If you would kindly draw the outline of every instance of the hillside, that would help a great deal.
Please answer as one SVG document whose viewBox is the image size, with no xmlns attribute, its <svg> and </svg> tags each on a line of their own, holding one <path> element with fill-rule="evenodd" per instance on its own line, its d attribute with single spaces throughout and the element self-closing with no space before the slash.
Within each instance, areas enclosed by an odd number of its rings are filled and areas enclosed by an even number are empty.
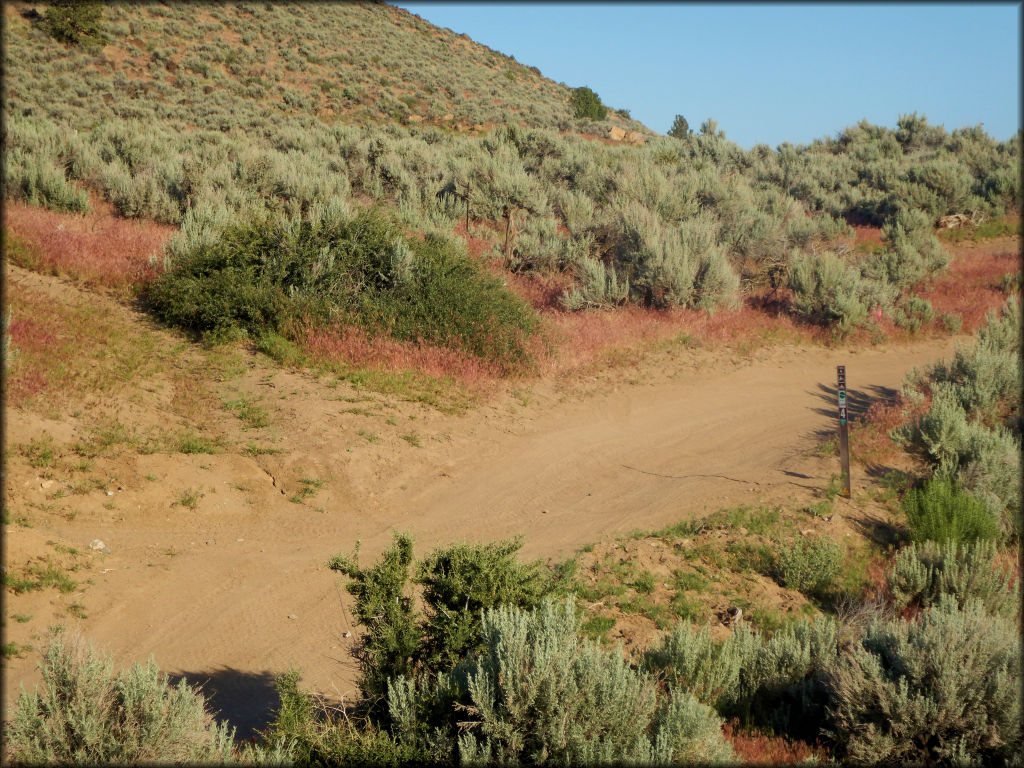
<svg viewBox="0 0 1024 768">
<path fill-rule="evenodd" d="M 226 130 L 259 126 L 269 115 L 289 121 L 312 118 L 324 123 L 430 123 L 461 131 L 499 122 L 550 128 L 573 121 L 569 106 L 570 88 L 543 77 L 538 70 L 386 3 L 222 3 L 194 9 L 183 3 L 113 4 L 105 11 L 106 44 L 86 52 L 67 49 L 56 63 L 51 40 L 21 14 L 37 4 L 17 2 L 5 4 L 10 62 L 18 62 L 7 85 L 10 108 L 16 112 L 28 107 L 42 108 L 42 114 L 74 125 L 115 118 L 167 121 L 178 130 Z M 40 98 L 45 94 L 76 94 L 70 98 Z"/>
</svg>

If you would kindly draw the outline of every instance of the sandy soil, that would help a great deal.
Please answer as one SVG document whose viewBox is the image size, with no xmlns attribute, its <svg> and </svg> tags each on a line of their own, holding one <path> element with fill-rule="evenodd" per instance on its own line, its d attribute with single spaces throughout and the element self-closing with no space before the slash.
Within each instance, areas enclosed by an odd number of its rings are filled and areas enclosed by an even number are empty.
<svg viewBox="0 0 1024 768">
<path fill-rule="evenodd" d="M 58 623 L 74 627 L 124 665 L 154 655 L 163 670 L 205 683 L 215 705 L 245 732 L 263 722 L 273 699 L 272 676 L 295 667 L 305 685 L 335 699 L 355 696 L 355 671 L 349 653 L 356 629 L 341 578 L 325 566 L 329 557 L 362 541 L 362 557 L 370 562 L 399 530 L 413 533 L 420 554 L 441 543 L 523 536 L 526 557 L 563 558 L 584 545 L 639 528 L 654 528 L 736 504 L 811 499 L 828 483 L 828 463 L 807 454 L 835 422 L 835 365 L 846 363 L 852 411 L 862 411 L 872 399 L 891 396 L 908 370 L 950 353 L 955 340 L 938 340 L 890 348 L 838 350 L 799 346 L 771 346 L 740 357 L 732 351 L 676 348 L 653 355 L 637 366 L 610 370 L 582 381 L 545 381 L 512 387 L 465 414 L 450 415 L 302 373 L 277 370 L 242 351 L 242 373 L 215 386 L 213 402 L 245 393 L 268 411 L 269 426 L 250 430 L 226 409 L 178 408 L 175 390 L 186 384 L 164 371 L 48 416 L 18 409 L 6 412 L 4 491 L 9 512 L 30 517 L 32 527 L 5 525 L 5 564 L 10 568 L 49 555 L 70 566 L 81 588 L 67 595 L 52 589 L 6 596 L 5 639 L 41 647 L 47 626 Z M 216 454 L 142 453 L 129 447 L 97 458 L 90 471 L 104 487 L 72 493 L 73 478 L 61 463 L 48 474 L 30 466 L 16 448 L 49 433 L 65 454 L 100 412 L 136 429 L 170 422 L 218 435 L 227 447 Z M 130 325 L 144 322 L 134 311 L 50 278 L 8 267 L 8 276 L 63 302 L 92 301 Z M 8 709 L 21 686 L 38 682 L 37 655 L 30 652 L 6 665 L 4 703 Z M 254 441 L 279 452 L 247 456 L 243 446 Z M 177 502 L 189 489 L 200 495 L 194 509 Z M 95 538 L 107 544 L 109 555 L 88 549 Z M 79 550 L 79 556 L 60 553 L 53 543 Z M 179 342 L 173 334 L 164 334 L 168 348 Z M 868 481 L 854 475 L 855 492 Z"/>
</svg>

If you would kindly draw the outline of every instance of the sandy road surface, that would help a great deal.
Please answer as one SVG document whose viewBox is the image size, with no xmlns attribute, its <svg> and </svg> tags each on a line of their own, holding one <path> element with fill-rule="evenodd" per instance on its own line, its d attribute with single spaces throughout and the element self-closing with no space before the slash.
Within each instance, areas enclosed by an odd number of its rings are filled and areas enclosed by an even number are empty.
<svg viewBox="0 0 1024 768">
<path fill-rule="evenodd" d="M 304 685 L 334 697 L 353 695 L 355 674 L 348 653 L 355 629 L 340 578 L 324 566 L 329 557 L 361 540 L 367 561 L 387 545 L 394 529 L 413 532 L 420 555 L 442 542 L 523 536 L 527 556 L 562 557 L 603 536 L 670 523 L 730 505 L 783 498 L 809 486 L 823 488 L 828 478 L 806 476 L 807 454 L 818 432 L 833 426 L 835 364 L 846 363 L 852 405 L 893 393 L 908 370 L 948 354 L 955 342 L 945 339 L 892 348 L 849 351 L 799 347 L 771 347 L 740 363 L 719 357 L 705 365 L 674 358 L 663 371 L 652 361 L 650 384 L 605 384 L 583 399 L 541 382 L 525 407 L 509 396 L 460 416 L 424 412 L 418 422 L 423 447 L 398 444 L 353 449 L 352 428 L 340 429 L 338 403 L 325 400 L 312 378 L 284 373 L 274 380 L 297 390 L 283 421 L 289 449 L 280 457 L 131 455 L 118 475 L 125 479 L 116 511 L 86 500 L 74 520 L 55 519 L 45 530 L 9 528 L 8 553 L 29 549 L 49 537 L 83 544 L 101 537 L 113 551 L 92 565 L 93 584 L 79 595 L 88 617 L 74 623 L 91 641 L 113 652 L 118 665 L 143 660 L 151 653 L 165 671 L 207 681 L 216 705 L 244 730 L 261 722 L 272 699 L 272 676 L 293 666 L 302 671 Z M 281 485 L 284 475 L 296 476 L 301 471 L 333 479 L 312 507 L 290 504 Z M 36 682 L 35 656 L 12 661 L 5 675 L 5 704 L 10 705 L 20 683 Z M 195 510 L 169 505 L 168 498 L 199 481 L 206 493 Z M 50 595 L 32 592 L 35 607 L 17 609 L 45 616 Z M 8 414 L 8 441 L 18 440 L 20 414 Z M 21 494 L 21 476 L 8 485 Z"/>
</svg>

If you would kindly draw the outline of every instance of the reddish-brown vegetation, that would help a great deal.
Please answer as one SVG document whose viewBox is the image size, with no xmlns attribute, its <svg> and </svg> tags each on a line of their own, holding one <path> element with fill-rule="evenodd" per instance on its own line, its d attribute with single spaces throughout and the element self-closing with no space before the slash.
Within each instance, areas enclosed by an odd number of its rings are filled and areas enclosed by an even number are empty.
<svg viewBox="0 0 1024 768">
<path fill-rule="evenodd" d="M 89 214 L 79 215 L 55 212 L 40 207 L 6 201 L 4 224 L 8 234 L 28 245 L 29 249 L 8 248 L 8 257 L 20 265 L 38 271 L 69 277 L 87 286 L 112 289 L 119 292 L 128 292 L 133 286 L 151 280 L 160 270 L 158 262 L 151 263 L 150 257 L 158 254 L 175 229 L 169 226 L 125 219 L 111 213 L 109 205 L 100 204 L 94 197 Z"/>
<path fill-rule="evenodd" d="M 399 341 L 382 335 L 371 338 L 364 330 L 351 326 L 339 326 L 332 328 L 306 328 L 302 340 L 302 347 L 316 363 L 340 363 L 356 367 L 395 373 L 412 370 L 438 379 L 450 379 L 472 391 L 481 391 L 501 376 L 500 370 L 494 365 L 475 357 L 451 349 L 423 343 Z"/>
<path fill-rule="evenodd" d="M 827 759 L 826 750 L 819 745 L 812 746 L 800 741 L 793 741 L 780 737 L 772 737 L 763 735 L 742 733 L 738 731 L 739 721 L 735 718 L 723 726 L 724 735 L 732 746 L 740 762 L 745 764 L 764 765 L 788 765 L 800 763 L 810 758 Z"/>
<path fill-rule="evenodd" d="M 1009 274 L 1018 274 L 1021 269 L 1021 253 L 1010 248 L 1013 241 L 998 240 L 971 247 L 958 249 L 946 272 L 940 275 L 924 290 L 920 292 L 922 297 L 930 301 L 936 313 L 958 313 L 963 319 L 962 333 L 974 333 L 983 323 L 988 311 L 999 308 L 1006 300 L 1006 293 L 1001 287 L 1002 280 Z"/>
</svg>

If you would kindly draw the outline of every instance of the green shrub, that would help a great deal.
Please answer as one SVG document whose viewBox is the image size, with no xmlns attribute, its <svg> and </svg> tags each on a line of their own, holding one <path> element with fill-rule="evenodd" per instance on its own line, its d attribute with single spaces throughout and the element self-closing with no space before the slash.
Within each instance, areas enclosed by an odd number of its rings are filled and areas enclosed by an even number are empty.
<svg viewBox="0 0 1024 768">
<path fill-rule="evenodd" d="M 354 596 L 356 617 L 366 631 L 354 652 L 360 668 L 359 690 L 372 706 L 377 706 L 386 695 L 388 679 L 395 676 L 412 673 L 421 637 L 412 597 L 408 594 L 410 570 L 413 560 L 413 541 L 408 535 L 396 534 L 391 547 L 382 554 L 379 563 L 371 568 L 360 567 L 358 560 L 359 543 L 351 556 L 336 555 L 328 566 L 350 578 L 346 590 Z"/>
<path fill-rule="evenodd" d="M 78 641 L 72 641 L 60 633 L 51 638 L 41 666 L 44 690 L 20 693 L 7 736 L 11 759 L 19 763 L 100 764 L 174 762 L 224 762 L 232 757 L 233 731 L 223 724 L 217 724 L 205 708 L 205 699 L 182 680 L 176 687 L 170 685 L 153 660 L 115 674 L 111 659 Z"/>
<path fill-rule="evenodd" d="M 945 597 L 914 620 L 874 621 L 863 638 L 829 665 L 826 679 L 829 692 L 830 727 L 841 758 L 855 764 L 991 764 L 1017 756 L 1021 748 L 1020 647 L 1015 624 L 987 613 L 977 602 L 969 602 L 961 609 L 953 597 Z"/>
<path fill-rule="evenodd" d="M 584 86 L 572 90 L 570 101 L 574 116 L 578 119 L 588 119 L 598 121 L 606 120 L 607 114 L 607 108 L 602 103 L 598 95 L 588 87 Z"/>
<path fill-rule="evenodd" d="M 691 133 L 688 122 L 683 116 L 677 114 L 674 119 L 672 125 L 667 133 L 668 136 L 679 139 L 686 139 Z"/>
<path fill-rule="evenodd" d="M 103 12 L 103 3 L 84 0 L 57 0 L 43 13 L 43 26 L 49 34 L 60 42 L 71 45 L 79 45 L 85 43 L 96 45 L 106 41 L 102 30 Z"/>
<path fill-rule="evenodd" d="M 939 603 L 945 594 L 954 596 L 962 607 L 969 600 L 978 600 L 989 613 L 1000 614 L 1012 619 L 1019 609 L 1019 588 L 1006 569 L 997 565 L 995 544 L 982 540 L 961 545 L 953 540 L 940 545 L 933 541 L 926 541 L 919 547 L 915 542 L 897 553 L 887 574 L 887 584 L 894 597 L 897 609 L 909 605 L 928 606 Z"/>
<path fill-rule="evenodd" d="M 771 637 L 753 632 L 745 622 L 740 624 L 721 642 L 713 641 L 708 625 L 695 633 L 689 622 L 679 621 L 670 634 L 644 654 L 641 667 L 663 675 L 673 690 L 685 690 L 726 717 L 739 717 L 744 721 L 802 738 L 814 738 L 824 702 L 820 678 L 826 661 L 835 653 L 839 627 L 833 619 L 819 618 L 815 623 L 803 618 L 778 630 Z"/>
<path fill-rule="evenodd" d="M 459 762 L 547 762 L 577 764 L 636 762 L 648 764 L 681 761 L 702 763 L 728 761 L 733 755 L 721 732 L 722 719 L 682 691 L 659 697 L 654 679 L 630 667 L 618 651 L 605 651 L 579 637 L 579 622 L 571 598 L 562 603 L 546 603 L 530 613 L 510 606 L 485 611 L 481 627 L 483 651 L 456 670 L 455 677 L 465 681 L 465 687 L 453 686 L 452 678 L 443 675 L 437 684 L 400 679 L 392 686 L 392 716 L 403 739 L 426 738 L 431 732 L 421 718 L 428 712 L 437 712 L 446 692 L 459 691 L 458 701 L 448 704 L 448 730 L 432 735 L 435 745 L 446 735 L 456 741 Z"/>
<path fill-rule="evenodd" d="M 938 477 L 925 481 L 920 487 L 909 490 L 903 499 L 902 506 L 906 514 L 912 538 L 918 542 L 929 541 L 958 543 L 999 538 L 999 525 L 982 502 L 961 490 L 954 482 Z"/>
<path fill-rule="evenodd" d="M 836 327 L 842 332 L 847 332 L 865 321 L 873 308 L 891 306 L 894 293 L 890 287 L 877 281 L 863 278 L 858 270 L 833 253 L 827 252 L 816 255 L 797 255 L 790 261 L 790 286 L 793 292 L 793 311 L 813 323 Z"/>
<path fill-rule="evenodd" d="M 287 755 L 296 765 L 390 765 L 415 763 L 419 756 L 412 750 L 396 742 L 388 731 L 379 729 L 371 721 L 341 713 L 318 698 L 302 692 L 298 687 L 298 673 L 290 672 L 276 677 L 275 686 L 280 702 L 273 720 L 263 733 L 260 751 L 270 755 Z"/>
<path fill-rule="evenodd" d="M 446 241 L 429 237 L 423 241 L 405 239 L 393 225 L 371 212 L 346 221 L 324 220 L 276 224 L 269 220 L 228 227 L 216 241 L 202 244 L 176 258 L 171 268 L 149 288 L 149 300 L 156 314 L 166 322 L 200 332 L 223 332 L 234 327 L 257 337 L 268 332 L 283 333 L 298 322 L 326 324 L 342 319 L 404 340 L 418 340 L 453 347 L 508 367 L 526 359 L 525 342 L 537 325 L 530 308 Z"/>
<path fill-rule="evenodd" d="M 502 605 L 514 605 L 524 609 L 535 608 L 554 586 L 538 561 L 522 564 L 515 558 L 523 543 L 517 540 L 478 545 L 460 544 L 434 551 L 417 566 L 415 582 L 422 587 L 422 597 L 428 617 L 424 627 L 422 658 L 433 669 L 447 669 L 476 649 L 479 641 L 480 618 L 483 611 Z"/>
<path fill-rule="evenodd" d="M 782 546 L 777 550 L 771 576 L 782 586 L 810 594 L 816 593 L 831 587 L 839 573 L 842 554 L 840 547 L 834 540 L 826 537 L 797 538 L 790 546 Z"/>
</svg>

